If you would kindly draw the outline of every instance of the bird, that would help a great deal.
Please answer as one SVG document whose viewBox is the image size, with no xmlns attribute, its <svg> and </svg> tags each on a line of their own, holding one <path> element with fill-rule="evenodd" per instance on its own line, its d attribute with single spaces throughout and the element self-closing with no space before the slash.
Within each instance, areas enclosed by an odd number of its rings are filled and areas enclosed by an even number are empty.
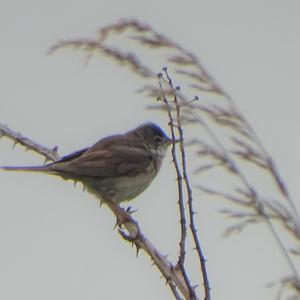
<svg viewBox="0 0 300 300">
<path fill-rule="evenodd" d="M 86 190 L 93 194 L 101 201 L 110 201 L 116 204 L 134 199 L 144 191 L 151 183 L 158 173 L 160 169 L 168 148 L 171 144 L 179 142 L 178 140 L 169 138 L 159 126 L 151 122 L 138 126 L 138 127 L 123 134 L 118 134 L 105 137 L 100 140 L 90 147 L 75 152 L 63 157 L 59 160 L 42 166 L 28 166 L 24 167 L 16 166 L 6 166 L 0 167 L 0 169 L 10 171 L 28 171 L 45 173 L 58 176 L 66 180 L 70 179 L 76 182 L 81 182 Z"/>
</svg>

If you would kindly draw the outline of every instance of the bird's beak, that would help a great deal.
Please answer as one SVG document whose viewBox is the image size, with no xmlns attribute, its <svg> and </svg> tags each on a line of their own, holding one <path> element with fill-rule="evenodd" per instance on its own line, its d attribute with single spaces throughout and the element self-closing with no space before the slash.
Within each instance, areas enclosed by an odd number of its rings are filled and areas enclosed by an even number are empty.
<svg viewBox="0 0 300 300">
<path fill-rule="evenodd" d="M 175 144 L 180 142 L 180 139 L 169 139 L 168 141 L 168 145 Z"/>
</svg>

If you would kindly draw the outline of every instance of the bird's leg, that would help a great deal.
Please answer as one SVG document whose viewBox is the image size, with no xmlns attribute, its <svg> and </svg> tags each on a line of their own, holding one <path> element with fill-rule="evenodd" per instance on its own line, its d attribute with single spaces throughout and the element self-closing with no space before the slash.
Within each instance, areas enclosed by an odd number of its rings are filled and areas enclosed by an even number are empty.
<svg viewBox="0 0 300 300">
<path fill-rule="evenodd" d="M 115 215 L 117 219 L 116 226 L 120 227 L 119 228 L 119 232 L 123 237 L 125 239 L 129 241 L 133 242 L 135 241 L 137 237 L 139 232 L 139 228 L 138 225 L 135 220 L 133 220 L 129 212 L 120 207 L 118 204 L 110 200 L 105 200 L 105 202 L 113 212 Z M 126 232 L 125 233 L 124 228 L 126 228 Z M 123 230 L 122 228 L 123 225 Z"/>
<path fill-rule="evenodd" d="M 126 208 L 126 212 L 130 214 L 130 215 L 136 212 L 138 210 L 131 208 L 133 207 L 129 206 Z"/>
<path fill-rule="evenodd" d="M 105 202 L 109 207 L 115 215 L 117 219 L 117 221 L 116 225 L 117 225 L 120 227 L 124 224 L 129 221 L 129 222 L 133 220 L 132 219 L 129 212 L 126 211 L 116 203 L 114 201 L 105 199 Z"/>
</svg>

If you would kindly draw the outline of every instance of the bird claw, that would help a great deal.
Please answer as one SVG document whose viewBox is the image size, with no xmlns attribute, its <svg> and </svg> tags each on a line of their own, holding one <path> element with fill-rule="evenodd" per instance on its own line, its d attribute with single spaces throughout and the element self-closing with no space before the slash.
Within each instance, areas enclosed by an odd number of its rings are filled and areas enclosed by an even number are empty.
<svg viewBox="0 0 300 300">
<path fill-rule="evenodd" d="M 116 223 L 114 227 L 114 228 L 119 227 L 123 227 L 121 226 L 128 222 L 132 222 L 132 219 L 130 215 L 130 211 L 126 210 L 125 210 L 117 204 L 111 201 L 106 201 L 106 203 L 114 213 L 116 217 Z"/>
<path fill-rule="evenodd" d="M 126 212 L 131 215 L 132 214 L 136 212 L 137 212 L 137 210 L 132 208 L 131 206 L 130 206 L 126 208 Z"/>
</svg>

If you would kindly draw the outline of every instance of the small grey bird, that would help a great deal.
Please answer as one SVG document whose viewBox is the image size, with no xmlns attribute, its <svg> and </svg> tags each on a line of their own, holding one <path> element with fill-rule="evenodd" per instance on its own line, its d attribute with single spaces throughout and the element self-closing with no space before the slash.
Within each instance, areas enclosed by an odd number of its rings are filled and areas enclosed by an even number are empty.
<svg viewBox="0 0 300 300">
<path fill-rule="evenodd" d="M 118 203 L 135 198 L 147 188 L 158 173 L 167 149 L 170 144 L 178 141 L 168 138 L 161 128 L 153 123 L 146 123 L 124 134 L 109 136 L 102 139 L 92 146 L 68 155 L 57 161 L 43 166 L 23 167 L 0 167 L 1 169 L 13 171 L 26 171 L 43 172 L 54 175 L 58 175 L 64 179 L 70 179 L 81 182 L 88 191 L 95 195 L 101 200 L 106 200 Z"/>
</svg>

